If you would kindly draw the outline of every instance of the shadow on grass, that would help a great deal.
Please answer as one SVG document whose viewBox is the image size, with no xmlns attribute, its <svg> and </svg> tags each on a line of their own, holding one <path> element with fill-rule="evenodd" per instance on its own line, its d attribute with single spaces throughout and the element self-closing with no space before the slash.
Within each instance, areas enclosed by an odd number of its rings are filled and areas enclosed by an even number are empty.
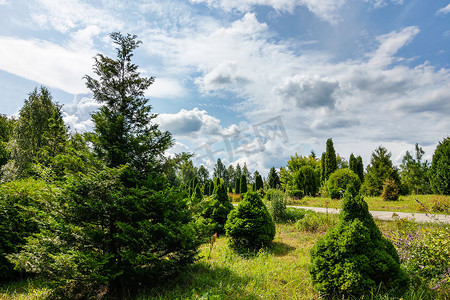
<svg viewBox="0 0 450 300">
<path fill-rule="evenodd" d="M 208 262 L 199 262 L 189 268 L 177 278 L 168 281 L 164 284 L 154 288 L 141 292 L 137 299 L 141 300 L 146 299 L 250 299 L 258 299 L 257 296 L 246 290 L 246 286 L 250 281 L 252 277 L 243 277 L 237 275 L 227 268 L 219 267 L 212 267 Z"/>
<path fill-rule="evenodd" d="M 273 242 L 273 243 L 272 247 L 268 249 L 269 251 L 269 252 L 278 257 L 287 255 L 288 254 L 292 251 L 296 249 L 296 248 L 288 244 L 280 242 Z"/>
</svg>

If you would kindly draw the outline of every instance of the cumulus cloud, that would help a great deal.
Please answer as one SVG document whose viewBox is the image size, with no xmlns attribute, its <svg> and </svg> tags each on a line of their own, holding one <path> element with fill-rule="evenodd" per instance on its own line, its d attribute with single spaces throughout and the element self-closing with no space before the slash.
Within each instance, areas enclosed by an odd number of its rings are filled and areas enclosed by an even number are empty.
<svg viewBox="0 0 450 300">
<path fill-rule="evenodd" d="M 334 95 L 335 91 L 339 88 L 339 84 L 335 81 L 331 81 L 326 79 L 316 77 L 308 78 L 300 75 L 296 75 L 293 77 L 285 79 L 283 83 L 274 88 L 274 93 L 279 95 L 287 100 L 294 100 L 295 106 L 305 108 L 312 107 L 310 108 L 327 107 L 332 108 L 335 104 L 336 100 Z"/>
<path fill-rule="evenodd" d="M 177 136 L 186 136 L 195 137 L 201 134 L 210 134 L 208 135 L 218 134 L 220 130 L 220 120 L 212 116 L 208 115 L 207 111 L 195 108 L 191 110 L 187 110 L 183 109 L 179 112 L 175 114 L 159 114 L 155 121 L 160 124 L 161 129 L 170 131 L 172 133 Z"/>
<path fill-rule="evenodd" d="M 96 101 L 93 98 L 83 97 L 80 99 L 75 98 L 71 104 L 65 105 L 62 107 L 63 113 L 63 118 L 66 124 L 70 126 L 71 130 L 79 132 L 84 132 L 92 130 L 94 125 L 91 119 L 91 114 L 97 110 L 101 105 Z"/>
<path fill-rule="evenodd" d="M 234 89 L 235 88 L 239 88 L 248 83 L 252 81 L 245 73 L 245 71 L 239 69 L 238 64 L 233 61 L 228 61 L 220 64 L 215 68 L 202 77 L 196 79 L 196 83 L 201 86 L 201 90 L 208 91 L 218 90 L 224 88 Z"/>
</svg>

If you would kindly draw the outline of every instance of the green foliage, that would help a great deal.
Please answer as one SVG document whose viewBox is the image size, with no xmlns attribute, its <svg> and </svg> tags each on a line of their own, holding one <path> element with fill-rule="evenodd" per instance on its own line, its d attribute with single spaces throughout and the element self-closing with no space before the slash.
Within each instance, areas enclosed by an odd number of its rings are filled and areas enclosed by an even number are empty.
<svg viewBox="0 0 450 300">
<path fill-rule="evenodd" d="M 319 179 L 317 176 L 317 174 L 312 167 L 308 165 L 304 165 L 297 170 L 293 174 L 293 190 L 299 190 L 303 191 L 303 195 L 315 196 L 318 191 L 319 185 Z"/>
<path fill-rule="evenodd" d="M 10 156 L 9 150 L 7 148 L 8 143 L 11 137 L 12 132 L 13 128 L 13 122 L 10 118 L 9 120 L 6 115 L 1 115 L 0 113 L 0 170 L 2 166 L 6 164 Z M 3 173 L 0 172 L 0 179 L 2 174 Z"/>
<path fill-rule="evenodd" d="M 92 91 L 94 99 L 102 105 L 101 109 L 92 115 L 96 135 L 94 141 L 95 152 L 106 162 L 107 166 L 112 167 L 128 164 L 135 170 L 139 172 L 145 177 L 146 173 L 158 167 L 164 153 L 173 143 L 170 132 L 162 132 L 158 129 L 158 125 L 151 121 L 158 115 L 150 113 L 151 107 L 148 103 L 149 99 L 145 97 L 145 91 L 154 81 L 153 77 L 144 78 L 140 76 L 137 65 L 131 61 L 134 51 L 141 43 L 135 35 L 123 35 L 119 33 L 112 33 L 110 36 L 116 47 L 117 58 L 113 59 L 100 54 L 95 57 L 94 73 L 98 76 L 98 80 L 88 75 L 84 76 L 87 87 Z"/>
<path fill-rule="evenodd" d="M 10 258 L 19 267 L 27 271 L 46 275 L 62 289 L 73 288 L 78 291 L 83 290 L 89 293 L 104 285 L 111 292 L 124 286 L 137 283 L 143 280 L 155 280 L 176 273 L 184 266 L 194 261 L 199 243 L 195 229 L 191 224 L 191 215 L 183 198 L 184 192 L 174 189 L 158 191 L 159 177 L 152 178 L 143 186 L 125 187 L 123 177 L 130 176 L 129 168 L 124 167 L 117 169 L 108 168 L 99 172 L 93 171 L 75 176 L 69 176 L 62 194 L 61 205 L 58 209 L 52 212 L 54 221 L 51 227 L 28 239 L 23 251 Z"/>
<path fill-rule="evenodd" d="M 257 193 L 251 192 L 247 192 L 237 208 L 237 209 L 231 211 L 225 226 L 226 234 L 231 237 L 230 242 L 233 247 L 240 250 L 256 250 L 269 245 L 275 237 L 275 225 L 266 207 Z"/>
<path fill-rule="evenodd" d="M 199 169 L 198 167 L 197 175 L 199 182 L 202 185 L 207 185 L 205 184 L 209 183 L 209 171 L 202 165 L 200 165 Z"/>
<path fill-rule="evenodd" d="M 261 175 L 257 175 L 256 177 L 255 175 L 255 191 L 257 191 L 261 189 L 263 189 L 263 181 Z"/>
<path fill-rule="evenodd" d="M 321 213 L 309 210 L 303 211 L 303 217 L 296 221 L 295 225 L 297 229 L 304 231 L 311 232 L 327 231 L 330 227 L 336 224 L 338 220 L 338 216 L 336 215 Z"/>
<path fill-rule="evenodd" d="M 52 97 L 47 88 L 41 87 L 39 91 L 36 87 L 30 94 L 19 113 L 19 118 L 15 124 L 9 144 L 11 159 L 4 167 L 4 175 L 8 181 L 17 178 L 23 178 L 34 174 L 33 169 L 33 164 L 43 164 L 48 166 L 51 158 L 63 152 L 64 152 L 67 138 L 67 128 L 64 124 L 62 117 L 61 106 L 52 101 Z"/>
<path fill-rule="evenodd" d="M 214 168 L 213 173 L 213 177 L 216 178 L 221 178 L 223 179 L 228 178 L 228 174 L 227 170 L 225 166 L 222 162 L 220 158 L 219 157 Z"/>
<path fill-rule="evenodd" d="M 282 222 L 285 222 L 287 218 L 286 195 L 281 190 L 271 189 L 266 192 L 265 198 L 267 205 L 268 210 L 271 215 L 274 222 L 278 223 Z"/>
<path fill-rule="evenodd" d="M 332 173 L 329 178 L 327 182 L 327 188 L 329 196 L 333 199 L 339 199 L 342 197 L 343 191 L 345 191 L 350 184 L 357 193 L 359 191 L 361 184 L 359 178 L 352 170 L 348 169 L 339 169 Z"/>
<path fill-rule="evenodd" d="M 239 190 L 241 194 L 243 194 L 247 192 L 247 179 L 246 175 L 242 174 L 240 180 L 240 186 Z"/>
<path fill-rule="evenodd" d="M 289 189 L 288 194 L 290 198 L 299 199 L 303 198 L 304 195 L 302 190 L 301 190 L 293 189 L 295 190 L 290 190 Z"/>
<path fill-rule="evenodd" d="M 240 194 L 241 193 L 240 190 L 240 176 L 238 179 L 238 176 L 235 180 L 235 192 L 236 194 Z"/>
<path fill-rule="evenodd" d="M 212 233 L 224 234 L 225 232 L 224 226 L 227 220 L 228 215 L 233 208 L 233 206 L 229 200 L 225 185 L 221 183 L 214 191 L 214 193 L 209 200 L 204 202 L 201 215 L 211 226 Z"/>
<path fill-rule="evenodd" d="M 54 208 L 55 195 L 59 192 L 57 188 L 42 181 L 31 179 L 25 179 L 5 183 L 0 186 L 0 257 L 0 281 L 9 280 L 20 274 L 12 269 L 15 266 L 6 259 L 6 255 L 18 253 L 22 248 L 26 242 L 26 238 L 34 233 L 38 232 L 40 227 L 45 226 L 48 221 L 46 213 Z"/>
<path fill-rule="evenodd" d="M 433 192 L 437 194 L 450 195 L 450 137 L 448 137 L 438 144 L 434 153 L 430 170 L 430 181 Z"/>
<path fill-rule="evenodd" d="M 362 157 L 360 156 L 357 157 L 357 162 L 356 169 L 357 171 L 355 172 L 358 176 L 359 177 L 361 182 L 363 182 L 364 178 L 364 167 L 362 159 Z"/>
<path fill-rule="evenodd" d="M 410 193 L 419 194 L 426 194 L 431 192 L 429 180 L 428 176 L 429 166 L 428 161 L 422 162 L 422 158 L 425 152 L 417 143 L 415 146 L 415 157 L 412 157 L 408 150 L 402 160 L 401 168 L 401 172 L 400 174 L 402 183 L 405 187 Z"/>
<path fill-rule="evenodd" d="M 372 154 L 371 159 L 371 163 L 367 167 L 367 172 L 364 178 L 364 181 L 362 185 L 361 190 L 363 194 L 373 196 L 377 196 L 381 195 L 384 181 L 388 178 L 394 181 L 400 187 L 400 179 L 398 174 L 398 170 L 393 166 L 391 159 L 391 154 L 385 147 L 379 146 Z"/>
<path fill-rule="evenodd" d="M 268 179 L 268 184 L 269 188 L 276 189 L 280 186 L 280 179 L 276 170 L 275 171 L 275 167 L 272 167 L 269 172 Z"/>
<path fill-rule="evenodd" d="M 385 181 L 383 184 L 383 191 L 381 196 L 384 201 L 397 201 L 399 198 L 399 188 L 396 183 L 388 178 L 387 177 Z"/>
<path fill-rule="evenodd" d="M 328 180 L 329 176 L 336 170 L 337 170 L 337 165 L 336 154 L 334 148 L 333 142 L 331 138 L 329 138 L 326 143 L 326 147 L 325 160 L 321 163 L 324 163 L 325 166 L 324 171 L 324 180 Z"/>
<path fill-rule="evenodd" d="M 317 187 L 319 184 L 320 165 L 316 158 L 311 155 L 307 156 L 303 156 L 296 154 L 293 156 L 291 156 L 290 160 L 287 162 L 287 166 L 280 169 L 280 178 L 281 186 L 286 190 L 295 190 L 300 189 L 306 193 L 314 195 L 317 191 Z"/>
<path fill-rule="evenodd" d="M 399 294 L 408 287 L 408 279 L 406 275 L 400 268 L 400 263 L 398 255 L 392 243 L 384 238 L 369 213 L 367 204 L 361 196 L 353 196 L 351 192 L 347 191 L 344 196 L 338 224 L 334 227 L 327 231 L 326 235 L 319 239 L 311 250 L 311 260 L 310 273 L 314 287 L 322 296 L 344 296 L 349 295 L 358 296 L 365 295 L 378 288 L 389 290 L 397 289 Z"/>
</svg>

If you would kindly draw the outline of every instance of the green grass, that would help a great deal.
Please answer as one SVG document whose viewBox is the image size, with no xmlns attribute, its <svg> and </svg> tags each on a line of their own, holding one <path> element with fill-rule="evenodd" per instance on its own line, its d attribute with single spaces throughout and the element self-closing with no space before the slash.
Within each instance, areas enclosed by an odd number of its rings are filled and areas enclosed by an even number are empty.
<svg viewBox="0 0 450 300">
<path fill-rule="evenodd" d="M 313 290 L 308 270 L 310 262 L 310 249 L 320 237 L 324 235 L 327 229 L 337 222 L 338 216 L 315 213 L 308 213 L 304 218 L 296 222 L 276 225 L 277 233 L 272 247 L 246 256 L 239 255 L 229 248 L 227 237 L 219 237 L 213 245 L 212 250 L 210 244 L 205 244 L 201 247 L 199 261 L 187 269 L 178 277 L 167 280 L 164 284 L 153 288 L 142 289 L 134 299 L 142 300 L 153 299 L 319 299 L 318 294 Z M 45 281 L 37 279 L 32 279 L 11 284 L 0 287 L 0 299 L 43 299 L 50 294 L 51 290 L 45 285 Z M 421 225 L 404 220 L 390 221 L 375 220 L 382 232 L 388 232 L 401 230 L 414 231 L 420 226 L 438 226 L 431 224 Z M 404 296 L 404 300 L 431 299 L 436 296 L 428 290 L 415 290 Z M 373 297 L 363 299 L 392 299 L 388 295 L 375 293 Z"/>
<path fill-rule="evenodd" d="M 450 213 L 450 196 L 434 195 L 409 195 L 407 196 L 400 196 L 399 201 L 385 201 L 380 197 L 364 197 L 364 199 L 368 204 L 369 210 L 380 211 L 392 211 L 416 213 L 421 213 L 426 212 L 423 206 L 417 203 L 414 198 L 416 198 L 426 206 L 433 213 Z M 305 197 L 298 200 L 289 200 L 289 205 L 295 205 L 312 207 L 316 207 L 341 208 L 341 200 L 333 199 L 322 197 Z"/>
</svg>

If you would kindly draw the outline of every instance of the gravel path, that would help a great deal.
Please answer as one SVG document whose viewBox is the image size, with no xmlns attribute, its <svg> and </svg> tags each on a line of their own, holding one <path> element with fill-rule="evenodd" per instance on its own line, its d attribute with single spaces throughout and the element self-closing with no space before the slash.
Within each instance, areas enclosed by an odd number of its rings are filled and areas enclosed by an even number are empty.
<svg viewBox="0 0 450 300">
<path fill-rule="evenodd" d="M 417 222 L 441 222 L 445 223 L 450 224 L 450 215 L 445 215 L 439 214 L 433 215 L 422 213 L 410 213 L 400 212 L 378 211 L 370 211 L 371 215 L 375 218 L 383 220 L 392 220 L 400 218 L 408 218 L 409 220 L 413 220 Z M 287 206 L 290 207 L 311 210 L 318 212 L 326 213 L 327 209 L 322 207 L 315 207 L 293 206 Z M 328 214 L 329 213 L 336 214 L 340 213 L 340 209 L 328 208 Z"/>
</svg>

